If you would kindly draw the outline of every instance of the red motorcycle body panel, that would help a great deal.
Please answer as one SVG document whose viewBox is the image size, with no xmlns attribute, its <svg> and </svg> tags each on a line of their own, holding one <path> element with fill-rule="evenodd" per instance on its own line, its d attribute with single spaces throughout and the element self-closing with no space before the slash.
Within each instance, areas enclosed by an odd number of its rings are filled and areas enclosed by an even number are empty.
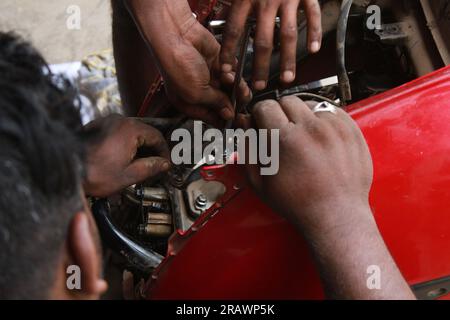
<svg viewBox="0 0 450 320">
<path fill-rule="evenodd" d="M 350 106 L 348 110 L 361 128 L 368 142 L 374 160 L 374 180 L 370 201 L 375 218 L 387 245 L 404 276 L 411 285 L 426 282 L 450 275 L 450 66 L 388 92 Z M 175 234 L 170 241 L 169 254 L 147 284 L 147 296 L 152 299 L 318 299 L 324 298 L 319 277 L 303 239 L 286 221 L 273 212 L 245 185 L 244 174 L 239 166 L 229 165 L 204 169 L 205 179 L 216 179 L 225 183 L 228 190 L 222 201 L 203 215 L 188 232 Z"/>
</svg>

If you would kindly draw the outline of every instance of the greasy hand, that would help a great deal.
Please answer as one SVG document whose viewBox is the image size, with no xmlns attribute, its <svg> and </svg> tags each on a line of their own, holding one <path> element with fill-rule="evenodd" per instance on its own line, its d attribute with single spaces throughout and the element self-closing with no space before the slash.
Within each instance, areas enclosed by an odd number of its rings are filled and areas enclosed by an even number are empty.
<svg viewBox="0 0 450 320">
<path fill-rule="evenodd" d="M 227 120 L 234 119 L 234 109 L 228 95 L 222 90 L 226 89 L 230 90 L 234 82 L 234 72 L 224 74 L 220 71 L 219 56 L 220 46 L 212 34 L 195 20 L 193 24 L 183 36 L 171 55 L 163 55 L 161 63 L 164 67 L 164 77 L 166 84 L 167 95 L 171 101 L 180 111 L 194 119 L 199 119 L 217 125 L 220 119 Z M 251 92 L 245 81 L 241 81 L 238 94 L 238 103 L 248 103 L 251 98 Z"/>
<path fill-rule="evenodd" d="M 309 106 L 296 97 L 284 97 L 279 103 L 271 100 L 262 102 L 256 105 L 253 111 L 254 120 L 259 128 L 280 129 L 280 166 L 278 174 L 271 176 L 259 176 L 259 168 L 254 167 L 250 168 L 252 183 L 260 194 L 279 212 L 297 225 L 306 234 L 325 230 L 350 221 L 366 217 L 352 216 L 369 210 L 353 210 L 357 208 L 368 208 L 368 198 L 373 173 L 371 157 L 366 143 L 360 130 L 347 113 L 340 109 L 337 114 L 326 112 L 314 114 Z"/>
<path fill-rule="evenodd" d="M 280 67 L 282 83 L 289 84 L 295 80 L 296 72 L 296 53 L 298 32 L 297 27 L 297 14 L 299 6 L 303 5 L 306 14 L 308 31 L 308 49 L 312 54 L 320 50 L 322 37 L 321 16 L 320 6 L 318 0 L 235 0 L 232 4 L 231 11 L 227 20 L 227 25 L 222 43 L 221 58 L 222 70 L 227 73 L 235 67 L 235 53 L 245 28 L 245 23 L 252 12 L 256 18 L 256 35 L 254 43 L 255 56 L 253 66 L 253 86 L 255 90 L 262 90 L 266 87 L 269 75 L 270 63 L 273 46 L 275 19 L 279 12 L 281 19 L 281 63 Z"/>
<path fill-rule="evenodd" d="M 221 120 L 231 120 L 234 116 L 234 109 L 226 91 L 232 87 L 234 80 L 234 72 L 221 73 L 219 60 L 220 46 L 213 35 L 199 23 L 194 17 L 187 1 L 163 0 L 153 1 L 141 0 L 129 0 L 128 5 L 143 34 L 148 42 L 157 61 L 165 82 L 167 95 L 172 104 L 181 112 L 192 118 L 202 120 L 215 125 L 219 125 Z M 243 80 L 238 91 L 238 103 L 248 102 L 251 98 L 251 91 Z"/>
<path fill-rule="evenodd" d="M 95 137 L 95 141 L 88 142 L 87 155 L 87 176 L 84 186 L 87 195 L 98 197 L 104 197 L 109 196 L 129 186 L 143 181 L 160 173 L 167 171 L 170 167 L 168 146 L 161 133 L 156 129 L 136 120 L 132 120 L 116 115 L 112 115 L 105 118 L 94 121 L 87 125 L 86 130 L 98 130 L 99 137 Z M 139 149 L 149 149 L 155 156 L 144 158 L 135 158 Z"/>
</svg>

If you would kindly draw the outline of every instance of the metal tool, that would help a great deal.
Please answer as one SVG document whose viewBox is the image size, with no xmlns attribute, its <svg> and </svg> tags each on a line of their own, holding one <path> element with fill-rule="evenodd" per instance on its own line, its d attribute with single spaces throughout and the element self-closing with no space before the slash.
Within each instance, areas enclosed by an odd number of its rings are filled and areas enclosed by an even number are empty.
<svg viewBox="0 0 450 320">
<path fill-rule="evenodd" d="M 226 24 L 226 20 L 211 20 L 208 24 L 210 27 L 215 28 L 224 27 Z M 282 23 L 281 22 L 281 18 L 280 17 L 276 17 L 275 19 L 275 23 L 278 24 Z M 253 18 L 252 23 L 255 21 Z"/>
<path fill-rule="evenodd" d="M 308 92 L 322 88 L 338 85 L 338 80 L 337 76 L 334 76 L 322 79 L 292 87 L 288 89 L 280 91 L 278 89 L 267 91 L 255 96 L 252 101 L 260 101 L 266 99 L 273 99 L 278 100 L 286 96 L 302 94 L 311 95 L 312 99 L 314 95 Z"/>
<path fill-rule="evenodd" d="M 281 92 L 277 90 L 275 92 L 277 97 L 282 97 L 287 96 L 298 93 L 306 92 L 326 87 L 336 85 L 338 84 L 338 78 L 337 76 L 333 76 L 331 77 L 322 79 L 305 84 L 296 86 L 293 87 L 282 91 Z"/>
<path fill-rule="evenodd" d="M 236 70 L 235 77 L 232 90 L 230 97 L 231 102 L 236 116 L 241 111 L 237 109 L 237 95 L 239 90 L 239 86 L 243 76 L 243 72 L 245 65 L 246 59 L 246 55 L 248 47 L 253 22 L 247 22 L 245 28 L 242 40 L 240 46 L 237 69 Z M 233 125 L 234 120 L 229 120 L 226 124 L 226 129 L 230 129 Z"/>
</svg>

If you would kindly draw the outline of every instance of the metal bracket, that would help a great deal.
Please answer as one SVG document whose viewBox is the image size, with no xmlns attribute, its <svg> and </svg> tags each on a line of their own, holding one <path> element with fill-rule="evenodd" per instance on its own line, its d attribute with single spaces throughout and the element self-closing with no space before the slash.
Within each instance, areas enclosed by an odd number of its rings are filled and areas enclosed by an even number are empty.
<svg viewBox="0 0 450 320">
<path fill-rule="evenodd" d="M 375 33 L 379 38 L 382 43 L 396 45 L 406 43 L 409 37 L 411 26 L 407 23 L 402 22 L 402 23 L 383 24 L 380 29 L 376 30 L 375 29 Z"/>
</svg>

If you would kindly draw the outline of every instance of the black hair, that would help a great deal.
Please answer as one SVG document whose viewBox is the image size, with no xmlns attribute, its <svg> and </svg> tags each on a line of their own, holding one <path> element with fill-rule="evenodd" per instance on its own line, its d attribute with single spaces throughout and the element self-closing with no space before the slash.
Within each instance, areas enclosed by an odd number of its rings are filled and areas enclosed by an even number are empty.
<svg viewBox="0 0 450 320">
<path fill-rule="evenodd" d="M 0 299 L 36 299 L 47 298 L 49 291 L 55 280 L 55 270 L 61 256 L 71 218 L 75 213 L 83 208 L 81 193 L 81 182 L 83 171 L 84 150 L 81 142 L 82 128 L 80 113 L 77 107 L 77 93 L 68 81 L 63 78 L 52 75 L 43 57 L 30 45 L 12 33 L 0 33 Z"/>
</svg>

